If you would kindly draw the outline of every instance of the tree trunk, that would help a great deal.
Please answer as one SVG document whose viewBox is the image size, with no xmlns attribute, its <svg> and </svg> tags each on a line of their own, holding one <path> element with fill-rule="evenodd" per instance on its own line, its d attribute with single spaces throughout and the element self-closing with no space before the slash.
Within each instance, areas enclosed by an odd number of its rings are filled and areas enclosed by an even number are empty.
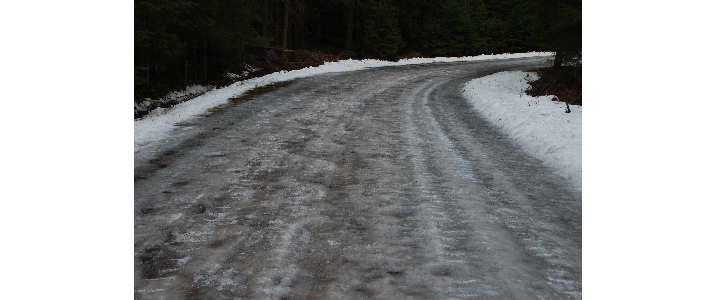
<svg viewBox="0 0 718 300">
<path fill-rule="evenodd" d="M 283 0 L 285 5 L 284 23 L 283 36 L 283 48 L 287 48 L 288 27 L 289 23 L 289 0 Z"/>
<path fill-rule="evenodd" d="M 556 51 L 553 67 L 557 69 L 561 67 L 561 62 L 562 64 L 564 54 L 563 51 Z"/>
<path fill-rule="evenodd" d="M 355 9 L 353 5 L 349 10 L 346 25 L 347 23 L 347 28 L 345 44 L 345 50 L 350 51 L 351 51 L 352 47 L 353 33 L 354 19 Z"/>
<path fill-rule="evenodd" d="M 204 43 L 204 81 L 206 85 L 207 79 L 207 69 L 208 65 L 207 54 L 208 49 L 207 46 L 207 38 L 205 38 Z"/>
<path fill-rule="evenodd" d="M 268 6 L 269 4 L 268 0 L 263 2 L 262 12 L 263 16 L 262 29 L 262 37 L 263 37 L 267 38 L 269 29 L 268 30 L 269 23 L 268 23 L 270 12 L 269 14 L 269 10 Z"/>
<path fill-rule="evenodd" d="M 321 11 L 319 11 L 316 16 L 315 19 L 315 26 L 316 24 L 315 33 L 315 39 L 321 41 L 322 39 L 322 29 L 321 24 L 322 26 L 321 19 Z"/>
</svg>

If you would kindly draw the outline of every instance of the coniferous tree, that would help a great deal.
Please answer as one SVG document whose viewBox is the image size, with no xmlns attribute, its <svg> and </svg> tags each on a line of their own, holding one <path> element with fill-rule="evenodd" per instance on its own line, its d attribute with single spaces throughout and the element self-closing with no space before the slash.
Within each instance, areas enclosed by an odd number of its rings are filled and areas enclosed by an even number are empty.
<svg viewBox="0 0 718 300">
<path fill-rule="evenodd" d="M 530 18 L 531 41 L 536 47 L 545 50 L 556 52 L 554 63 L 554 67 L 559 67 L 563 64 L 571 60 L 580 59 L 582 39 L 581 20 L 581 0 L 534 0 L 527 2 L 526 8 L 532 12 L 527 13 L 527 18 Z"/>
<path fill-rule="evenodd" d="M 382 1 L 371 1 L 367 1 L 364 8 L 366 15 L 363 28 L 364 36 L 364 52 L 369 55 L 377 57 L 381 59 L 393 59 L 396 55 L 404 46 L 399 27 L 395 14 L 395 9 L 391 2 L 386 0 Z"/>
<path fill-rule="evenodd" d="M 360 58 L 370 57 L 390 59 L 416 50 L 426 56 L 452 56 L 531 51 L 556 51 L 555 65 L 559 66 L 580 60 L 581 46 L 581 0 L 284 0 L 255 1 L 251 0 L 135 0 L 135 61 L 134 72 L 136 96 L 153 96 L 191 84 L 221 83 L 227 72 L 241 73 L 244 63 L 244 50 L 259 51 L 257 47 L 267 45 L 297 49 L 319 50 L 334 55 L 347 50 L 357 53 Z"/>
</svg>

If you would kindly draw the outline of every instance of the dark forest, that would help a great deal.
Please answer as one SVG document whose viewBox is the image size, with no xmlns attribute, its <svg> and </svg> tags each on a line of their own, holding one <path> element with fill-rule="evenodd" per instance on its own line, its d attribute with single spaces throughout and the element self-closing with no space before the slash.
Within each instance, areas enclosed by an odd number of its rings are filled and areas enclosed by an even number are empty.
<svg viewBox="0 0 718 300">
<path fill-rule="evenodd" d="M 134 13 L 134 66 L 135 98 L 156 97 L 191 84 L 225 85 L 231 82 L 226 73 L 245 74 L 261 68 L 264 72 L 252 72 L 253 77 L 281 69 L 294 69 L 338 59 L 358 59 L 373 58 L 391 60 L 414 57 L 459 56 L 537 51 L 556 51 L 554 67 L 580 63 L 581 45 L 581 0 L 451 0 L 439 1 L 417 0 L 271 0 L 261 1 L 239 0 L 135 0 Z"/>
</svg>

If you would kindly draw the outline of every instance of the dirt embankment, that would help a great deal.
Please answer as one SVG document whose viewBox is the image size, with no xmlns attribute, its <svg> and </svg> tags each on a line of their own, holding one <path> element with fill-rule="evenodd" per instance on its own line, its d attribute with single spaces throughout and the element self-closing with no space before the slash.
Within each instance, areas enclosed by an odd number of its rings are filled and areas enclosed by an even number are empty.
<svg viewBox="0 0 718 300">
<path fill-rule="evenodd" d="M 554 95 L 558 97 L 558 101 L 565 102 L 571 105 L 578 105 L 582 106 L 582 94 L 581 67 L 562 66 L 561 68 L 548 68 L 537 70 L 540 79 L 528 83 L 531 86 L 526 93 L 531 96 Z"/>
</svg>

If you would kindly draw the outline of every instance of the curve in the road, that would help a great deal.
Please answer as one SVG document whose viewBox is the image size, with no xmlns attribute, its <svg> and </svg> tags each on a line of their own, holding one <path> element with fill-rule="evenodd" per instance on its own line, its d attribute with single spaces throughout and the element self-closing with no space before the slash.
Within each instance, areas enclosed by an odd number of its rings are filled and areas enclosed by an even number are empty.
<svg viewBox="0 0 718 300">
<path fill-rule="evenodd" d="M 211 298 L 215 299 L 258 298 L 475 298 L 500 299 L 581 298 L 581 194 L 569 183 L 522 150 L 470 108 L 459 92 L 461 85 L 471 79 L 500 71 L 537 68 L 545 63 L 539 58 L 496 61 L 405 66 L 309 77 L 242 103 L 229 105 L 179 126 L 165 145 L 135 161 L 135 297 L 141 299 Z"/>
</svg>

